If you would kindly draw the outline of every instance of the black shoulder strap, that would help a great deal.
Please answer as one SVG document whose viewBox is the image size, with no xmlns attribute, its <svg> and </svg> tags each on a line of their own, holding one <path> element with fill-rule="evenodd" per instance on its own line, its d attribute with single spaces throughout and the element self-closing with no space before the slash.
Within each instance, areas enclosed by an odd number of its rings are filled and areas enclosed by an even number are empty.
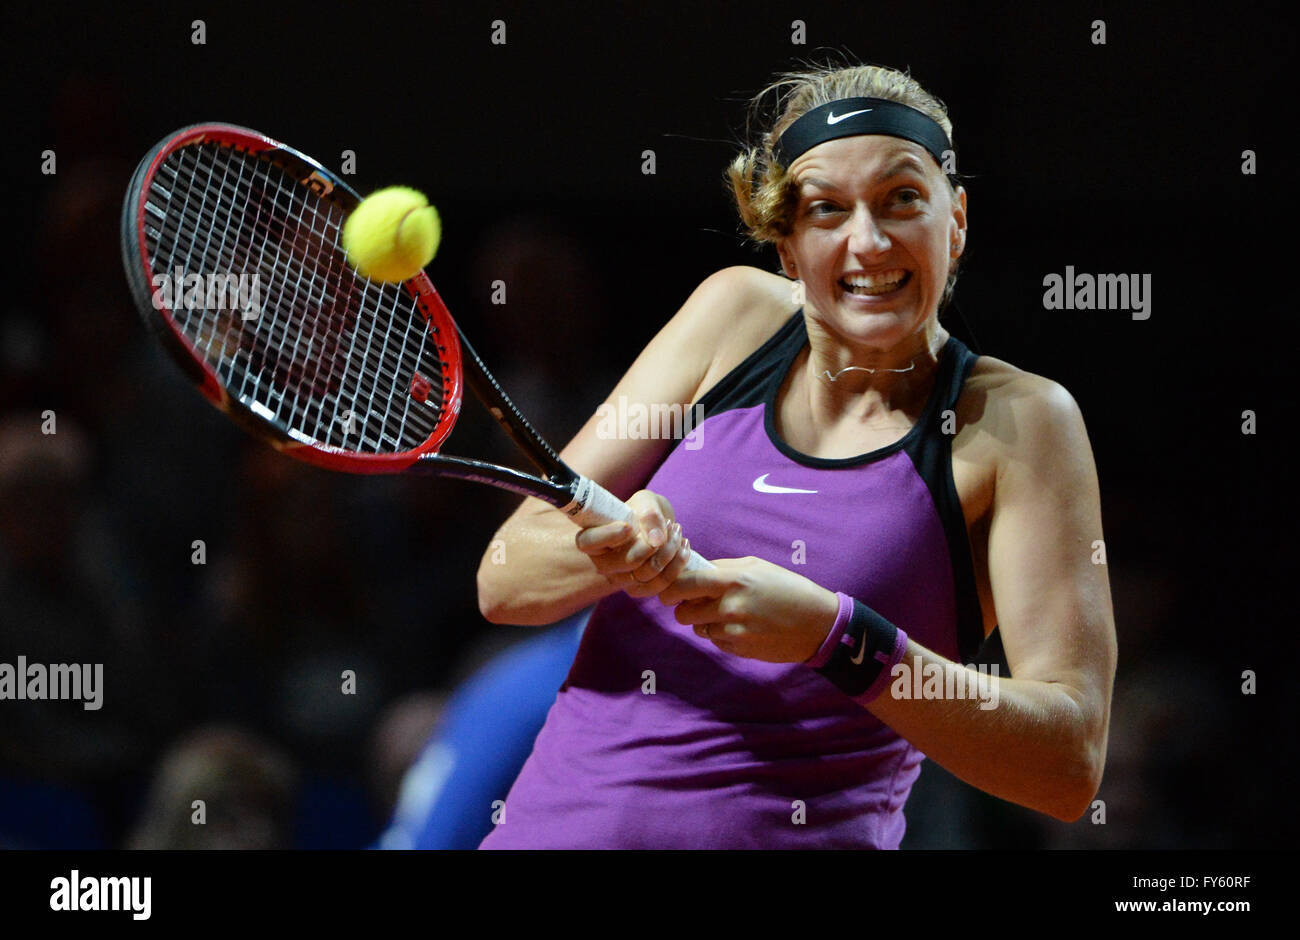
<svg viewBox="0 0 1300 940">
<path fill-rule="evenodd" d="M 922 431 L 905 447 L 914 465 L 929 489 L 944 528 L 953 571 L 956 598 L 958 645 L 962 663 L 972 662 L 984 640 L 983 619 L 977 591 L 966 523 L 952 474 L 951 444 L 956 431 L 955 405 L 977 356 L 955 337 L 949 336 L 937 381 L 940 393 L 937 403 Z"/>
<path fill-rule="evenodd" d="M 788 363 L 807 340 L 802 308 L 794 313 L 778 331 L 705 393 L 696 404 L 703 407 L 703 418 L 732 409 L 752 407 L 764 403 L 769 384 L 783 376 Z"/>
</svg>

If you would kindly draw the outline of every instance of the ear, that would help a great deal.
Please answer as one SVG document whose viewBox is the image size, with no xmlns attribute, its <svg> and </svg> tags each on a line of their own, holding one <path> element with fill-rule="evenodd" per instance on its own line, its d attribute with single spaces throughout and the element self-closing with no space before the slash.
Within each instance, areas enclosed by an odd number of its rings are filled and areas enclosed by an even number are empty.
<svg viewBox="0 0 1300 940">
<path fill-rule="evenodd" d="M 952 196 L 953 207 L 950 228 L 950 259 L 955 260 L 961 256 L 965 249 L 967 230 L 967 194 L 965 188 L 959 186 Z"/>
<path fill-rule="evenodd" d="M 794 258 L 793 252 L 790 247 L 788 239 L 784 239 L 776 245 L 778 254 L 781 261 L 782 269 L 786 276 L 795 281 L 799 279 L 797 268 Z"/>
</svg>

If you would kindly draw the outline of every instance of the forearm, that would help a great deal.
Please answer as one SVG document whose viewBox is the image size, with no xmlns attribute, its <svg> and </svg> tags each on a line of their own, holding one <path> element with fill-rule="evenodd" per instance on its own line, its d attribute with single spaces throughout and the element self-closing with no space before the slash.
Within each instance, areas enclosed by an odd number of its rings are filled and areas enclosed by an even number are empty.
<svg viewBox="0 0 1300 940">
<path fill-rule="evenodd" d="M 616 590 L 593 566 L 590 559 L 576 548 L 574 539 L 578 530 L 571 520 L 550 507 L 538 512 L 529 500 L 501 526 L 485 551 L 477 575 L 478 598 L 481 614 L 491 623 L 535 626 L 553 623 L 587 607 Z"/>
<path fill-rule="evenodd" d="M 1098 788 L 1105 754 L 1104 716 L 1093 714 L 1087 696 L 1063 683 L 985 675 L 941 656 L 909 639 L 904 659 L 893 671 L 888 686 L 866 707 L 936 763 L 968 783 L 991 794 L 1066 821 L 1074 821 L 1086 811 Z M 964 686 L 956 680 L 964 679 L 965 694 L 951 694 Z M 944 675 L 940 690 L 935 675 Z M 966 675 L 948 674 L 961 669 Z"/>
</svg>

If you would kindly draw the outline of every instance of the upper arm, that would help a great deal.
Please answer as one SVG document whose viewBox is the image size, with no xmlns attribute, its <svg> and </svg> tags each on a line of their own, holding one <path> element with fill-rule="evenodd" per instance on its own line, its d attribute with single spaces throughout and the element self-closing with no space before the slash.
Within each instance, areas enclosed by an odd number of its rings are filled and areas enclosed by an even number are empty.
<svg viewBox="0 0 1300 940">
<path fill-rule="evenodd" d="M 1013 677 L 1062 683 L 1103 747 L 1116 661 L 1116 636 L 1104 553 L 1098 482 L 1094 460 L 1080 410 L 1068 392 L 1055 382 L 1027 374 L 1006 384 L 999 397 L 996 434 L 1004 443 L 996 480 L 989 532 L 988 561 L 989 577 L 1006 656 Z"/>
<path fill-rule="evenodd" d="M 750 344 L 746 354 L 777 329 L 771 315 L 774 276 L 753 268 L 736 266 L 720 270 L 703 281 L 671 319 L 649 343 L 608 396 L 605 403 L 618 414 L 620 397 L 626 402 L 626 410 L 641 404 L 653 415 L 674 404 L 685 410 L 694 400 L 712 366 L 734 346 Z M 625 433 L 610 434 L 610 421 L 602 419 L 603 407 L 591 417 L 560 454 L 567 465 L 598 482 L 615 495 L 625 499 L 649 477 L 676 442 L 660 437 L 631 438 Z M 544 511 L 548 506 L 539 500 L 529 500 L 532 511 Z"/>
</svg>

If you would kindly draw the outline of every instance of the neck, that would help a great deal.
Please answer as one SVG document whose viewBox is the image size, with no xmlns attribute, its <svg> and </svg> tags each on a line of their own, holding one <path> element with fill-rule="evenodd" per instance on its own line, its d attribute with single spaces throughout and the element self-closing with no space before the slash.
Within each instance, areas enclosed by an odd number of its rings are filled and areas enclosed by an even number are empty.
<svg viewBox="0 0 1300 940">
<path fill-rule="evenodd" d="M 932 388 L 941 352 L 948 339 L 948 333 L 932 318 L 919 330 L 887 349 L 870 347 L 848 341 L 813 320 L 808 321 L 809 352 L 805 368 L 809 400 L 813 413 L 830 419 L 850 412 L 864 419 L 901 410 L 911 411 L 922 406 Z"/>
</svg>

